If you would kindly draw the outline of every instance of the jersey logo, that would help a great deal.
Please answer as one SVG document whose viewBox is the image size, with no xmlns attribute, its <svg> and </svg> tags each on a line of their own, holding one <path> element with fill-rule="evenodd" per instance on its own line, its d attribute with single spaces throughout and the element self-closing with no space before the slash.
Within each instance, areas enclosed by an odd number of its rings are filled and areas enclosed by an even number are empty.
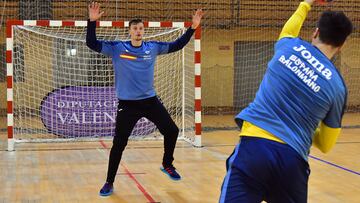
<svg viewBox="0 0 360 203">
<path fill-rule="evenodd" d="M 143 58 L 145 60 L 151 60 L 152 59 L 151 55 L 144 55 Z"/>
<path fill-rule="evenodd" d="M 299 46 L 301 47 L 295 47 L 294 45 L 293 50 L 294 50 L 300 53 L 301 53 L 302 57 L 307 60 L 308 63 L 310 64 L 320 73 L 328 80 L 330 80 L 332 76 L 332 73 L 330 69 L 326 68 L 325 67 L 318 59 L 314 57 L 310 51 L 308 51 L 306 47 L 302 45 Z"/>
<path fill-rule="evenodd" d="M 144 54 L 149 54 L 151 52 L 148 50 L 144 52 L 146 53 Z"/>
</svg>

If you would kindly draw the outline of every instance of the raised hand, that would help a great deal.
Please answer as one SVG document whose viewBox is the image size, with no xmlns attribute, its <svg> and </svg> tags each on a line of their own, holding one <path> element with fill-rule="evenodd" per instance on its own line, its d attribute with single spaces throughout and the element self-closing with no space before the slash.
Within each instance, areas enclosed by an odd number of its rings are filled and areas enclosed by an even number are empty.
<svg viewBox="0 0 360 203">
<path fill-rule="evenodd" d="M 192 29 L 195 29 L 200 25 L 203 14 L 204 16 L 204 11 L 203 13 L 202 9 L 197 9 L 194 15 L 193 14 L 192 23 Z"/>
<path fill-rule="evenodd" d="M 310 4 L 310 5 L 314 5 L 312 4 L 316 1 L 319 1 L 320 3 L 320 0 L 303 0 L 306 2 Z"/>
<path fill-rule="evenodd" d="M 104 11 L 100 12 L 100 3 L 95 2 L 91 2 L 93 3 L 89 4 L 88 8 L 89 12 L 89 17 L 90 21 L 95 21 L 99 19 L 104 13 Z"/>
</svg>

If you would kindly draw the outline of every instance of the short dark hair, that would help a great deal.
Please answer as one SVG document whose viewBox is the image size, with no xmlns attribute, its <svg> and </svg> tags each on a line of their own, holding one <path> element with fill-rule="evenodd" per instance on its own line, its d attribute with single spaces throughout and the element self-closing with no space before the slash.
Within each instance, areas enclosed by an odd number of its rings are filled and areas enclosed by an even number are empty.
<svg viewBox="0 0 360 203">
<path fill-rule="evenodd" d="M 351 22 L 347 16 L 341 11 L 326 11 L 322 13 L 318 22 L 319 36 L 320 40 L 324 43 L 336 47 L 343 45 L 346 39 L 351 33 L 353 29 L 353 26 Z"/>
<path fill-rule="evenodd" d="M 143 23 L 142 19 L 137 18 L 135 19 L 131 19 L 133 20 L 129 21 L 129 27 L 132 25 L 137 25 L 135 24 Z"/>
</svg>

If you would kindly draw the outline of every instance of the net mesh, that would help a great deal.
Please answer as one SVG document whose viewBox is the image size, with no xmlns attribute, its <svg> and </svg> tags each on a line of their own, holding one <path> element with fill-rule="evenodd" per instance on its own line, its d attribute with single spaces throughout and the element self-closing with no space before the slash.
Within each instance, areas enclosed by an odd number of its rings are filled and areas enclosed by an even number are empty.
<svg viewBox="0 0 360 203">
<path fill-rule="evenodd" d="M 14 82 L 14 119 L 15 125 L 14 134 L 16 139 L 30 141 L 61 140 L 65 138 L 78 139 L 86 139 L 110 136 L 114 135 L 117 102 L 114 85 L 114 73 L 111 59 L 92 51 L 86 46 L 85 39 L 86 28 L 72 27 L 43 27 L 15 26 L 14 31 Z M 156 57 L 154 86 L 159 97 L 178 126 L 190 140 L 194 140 L 194 111 L 193 107 L 194 93 L 194 64 L 193 57 L 195 43 L 191 42 L 181 51 Z M 179 37 L 185 30 L 178 28 L 147 28 L 144 36 L 145 40 L 172 41 Z M 145 118 L 141 118 L 132 132 L 131 139 L 143 139 L 158 138 L 160 134 L 153 123 Z M 128 28 L 106 28 L 97 28 L 98 39 L 107 40 L 128 40 Z"/>
</svg>

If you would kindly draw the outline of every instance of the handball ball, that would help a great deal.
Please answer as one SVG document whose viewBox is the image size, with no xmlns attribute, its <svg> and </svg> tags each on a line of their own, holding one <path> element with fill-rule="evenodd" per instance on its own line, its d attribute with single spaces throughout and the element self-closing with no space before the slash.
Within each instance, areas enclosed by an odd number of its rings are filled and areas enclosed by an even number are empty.
<svg viewBox="0 0 360 203">
<path fill-rule="evenodd" d="M 325 3 L 332 2 L 334 0 L 317 0 L 321 3 Z"/>
</svg>

